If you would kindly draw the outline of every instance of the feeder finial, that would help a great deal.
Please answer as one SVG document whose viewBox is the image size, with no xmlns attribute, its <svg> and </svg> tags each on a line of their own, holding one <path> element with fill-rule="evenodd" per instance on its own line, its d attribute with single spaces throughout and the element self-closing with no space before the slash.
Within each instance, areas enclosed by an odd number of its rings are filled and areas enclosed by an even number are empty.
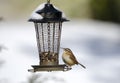
<svg viewBox="0 0 120 83">
<path fill-rule="evenodd" d="M 48 5 L 50 2 L 50 0 L 47 0 Z"/>
</svg>

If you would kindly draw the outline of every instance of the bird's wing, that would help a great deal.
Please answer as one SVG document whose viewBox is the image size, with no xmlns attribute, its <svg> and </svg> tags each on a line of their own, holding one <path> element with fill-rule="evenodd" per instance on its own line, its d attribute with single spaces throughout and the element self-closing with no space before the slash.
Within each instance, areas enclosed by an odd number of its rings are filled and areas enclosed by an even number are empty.
<svg viewBox="0 0 120 83">
<path fill-rule="evenodd" d="M 84 68 L 86 69 L 86 67 L 77 61 L 77 60 L 73 54 L 72 56 L 69 57 L 76 63 L 74 64 L 79 64 L 80 65 Z"/>
<path fill-rule="evenodd" d="M 76 64 L 78 64 L 78 62 L 73 54 L 73 52 L 70 57 L 75 63 Z"/>
</svg>

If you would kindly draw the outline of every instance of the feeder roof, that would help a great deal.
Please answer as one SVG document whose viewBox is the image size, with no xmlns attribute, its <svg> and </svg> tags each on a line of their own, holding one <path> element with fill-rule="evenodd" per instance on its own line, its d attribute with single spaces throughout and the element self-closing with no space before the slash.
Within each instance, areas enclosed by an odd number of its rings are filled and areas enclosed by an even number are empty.
<svg viewBox="0 0 120 83">
<path fill-rule="evenodd" d="M 43 23 L 50 22 L 59 22 L 68 21 L 65 17 L 65 15 L 59 10 L 57 9 L 59 8 L 57 8 L 51 4 L 48 4 L 45 3 L 41 4 L 40 7 L 39 5 L 37 9 L 36 7 L 36 9 L 32 14 L 29 20 L 31 22 Z"/>
</svg>

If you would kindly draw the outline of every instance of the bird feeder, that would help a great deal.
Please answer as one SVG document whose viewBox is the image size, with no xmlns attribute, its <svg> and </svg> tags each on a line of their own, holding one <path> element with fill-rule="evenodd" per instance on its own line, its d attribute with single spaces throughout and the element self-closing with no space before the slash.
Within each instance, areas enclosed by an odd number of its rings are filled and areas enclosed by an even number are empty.
<svg viewBox="0 0 120 83">
<path fill-rule="evenodd" d="M 64 19 L 62 12 L 54 7 L 51 3 L 50 5 L 50 0 L 47 0 L 47 3 L 43 5 L 43 7 L 34 12 L 35 14 L 39 16 L 39 18 L 30 18 L 29 21 L 34 23 L 35 27 L 37 43 L 39 55 L 39 59 L 40 59 L 39 65 L 32 65 L 33 69 L 34 72 L 41 71 L 66 71 L 70 69 L 65 65 L 64 64 L 60 65 L 59 62 L 59 55 L 60 43 L 61 35 L 62 23 L 68 21 L 65 17 Z"/>
</svg>

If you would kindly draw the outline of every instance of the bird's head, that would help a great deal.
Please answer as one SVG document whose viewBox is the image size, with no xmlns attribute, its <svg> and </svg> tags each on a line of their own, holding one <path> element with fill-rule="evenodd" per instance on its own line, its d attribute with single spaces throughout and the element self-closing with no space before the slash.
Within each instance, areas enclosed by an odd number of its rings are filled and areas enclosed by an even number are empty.
<svg viewBox="0 0 120 83">
<path fill-rule="evenodd" d="M 68 48 L 62 48 L 61 46 L 61 50 L 62 49 L 66 52 L 73 52 Z"/>
</svg>

